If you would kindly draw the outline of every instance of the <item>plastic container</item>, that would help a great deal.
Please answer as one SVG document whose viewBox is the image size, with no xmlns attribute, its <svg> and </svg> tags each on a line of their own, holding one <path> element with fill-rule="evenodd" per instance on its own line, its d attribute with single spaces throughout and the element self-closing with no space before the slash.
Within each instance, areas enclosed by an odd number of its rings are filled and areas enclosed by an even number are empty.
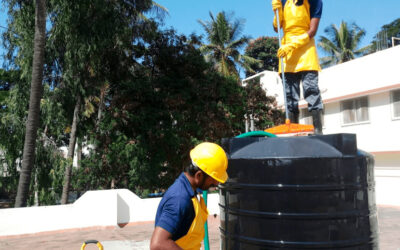
<svg viewBox="0 0 400 250">
<path fill-rule="evenodd" d="M 222 143 L 229 157 L 228 172 L 229 178 L 227 182 L 220 186 L 221 249 L 353 249 L 378 249 L 377 220 L 375 199 L 374 160 L 370 154 L 357 149 L 355 134 L 335 134 L 330 135 L 299 137 L 279 137 L 271 138 L 257 137 L 224 139 Z"/>
</svg>

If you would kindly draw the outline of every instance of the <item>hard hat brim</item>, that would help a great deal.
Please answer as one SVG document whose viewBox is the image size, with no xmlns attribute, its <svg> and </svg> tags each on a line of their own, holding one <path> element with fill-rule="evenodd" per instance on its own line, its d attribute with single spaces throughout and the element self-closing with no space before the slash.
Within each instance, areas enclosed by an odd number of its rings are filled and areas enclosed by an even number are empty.
<svg viewBox="0 0 400 250">
<path fill-rule="evenodd" d="M 213 176 L 211 176 L 212 178 L 216 180 L 220 183 L 222 183 L 222 184 L 226 182 L 228 178 L 228 175 L 226 171 L 225 171 L 221 177 L 220 178 Z"/>
</svg>

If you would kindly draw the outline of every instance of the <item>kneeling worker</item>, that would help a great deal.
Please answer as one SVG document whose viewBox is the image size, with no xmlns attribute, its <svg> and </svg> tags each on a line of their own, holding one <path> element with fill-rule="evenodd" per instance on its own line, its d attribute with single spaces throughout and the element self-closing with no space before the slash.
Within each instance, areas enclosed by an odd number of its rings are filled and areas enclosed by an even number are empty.
<svg viewBox="0 0 400 250">
<path fill-rule="evenodd" d="M 164 195 L 159 205 L 156 216 L 155 223 L 155 228 L 151 239 L 150 248 L 152 250 L 166 249 L 170 250 L 175 249 L 194 249 L 199 250 L 205 234 L 204 226 L 208 216 L 208 212 L 206 206 L 202 197 L 197 195 L 197 189 L 207 190 L 211 187 L 215 187 L 220 183 L 225 183 L 228 177 L 226 170 L 227 170 L 228 161 L 225 152 L 219 145 L 213 143 L 205 142 L 196 146 L 190 153 L 190 157 L 192 162 L 180 176 L 175 181 L 169 188 Z"/>
</svg>

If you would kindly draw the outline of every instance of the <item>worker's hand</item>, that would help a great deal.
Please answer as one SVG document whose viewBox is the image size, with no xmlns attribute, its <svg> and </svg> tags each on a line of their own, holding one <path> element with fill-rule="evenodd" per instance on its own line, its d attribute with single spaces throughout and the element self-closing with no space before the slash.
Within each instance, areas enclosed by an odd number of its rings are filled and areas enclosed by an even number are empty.
<svg viewBox="0 0 400 250">
<path fill-rule="evenodd" d="M 278 51 L 277 54 L 278 57 L 284 57 L 288 55 L 294 51 L 292 50 L 294 50 L 303 46 L 307 44 L 310 40 L 310 38 L 308 34 L 306 33 L 303 34 L 298 36 L 295 36 L 291 37 L 289 42 L 288 43 L 281 46 Z"/>
<path fill-rule="evenodd" d="M 282 5 L 281 0 L 272 0 L 272 8 L 275 13 L 276 8 L 277 9 L 280 10 L 278 9 L 282 10 Z"/>
<path fill-rule="evenodd" d="M 292 53 L 295 48 L 293 44 L 284 44 L 286 45 L 282 45 L 278 50 L 277 54 L 278 58 L 285 57 L 291 53 Z"/>
</svg>

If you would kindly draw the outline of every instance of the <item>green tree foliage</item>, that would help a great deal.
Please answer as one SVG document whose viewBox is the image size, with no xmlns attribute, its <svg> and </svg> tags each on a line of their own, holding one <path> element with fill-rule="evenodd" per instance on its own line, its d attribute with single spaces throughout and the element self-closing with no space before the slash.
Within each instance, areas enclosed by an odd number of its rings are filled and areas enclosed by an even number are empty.
<svg viewBox="0 0 400 250">
<path fill-rule="evenodd" d="M 173 30 L 160 31 L 156 20 L 142 17 L 154 8 L 154 2 L 145 0 L 109 1 L 48 0 L 47 42 L 45 49 L 44 88 L 40 112 L 40 125 L 36 142 L 36 157 L 30 187 L 28 204 L 54 204 L 59 202 L 62 195 L 65 173 L 70 172 L 69 179 L 73 191 L 83 192 L 92 189 L 126 188 L 143 195 L 151 191 L 168 187 L 189 162 L 188 152 L 198 142 L 207 140 L 217 142 L 222 138 L 237 135 L 244 129 L 243 116 L 249 110 L 257 114 L 257 126 L 266 127 L 277 120 L 273 100 L 265 97 L 265 93 L 256 88 L 243 88 L 237 84 L 237 74 L 224 75 L 216 69 L 214 61 L 206 61 L 200 49 L 200 38 L 194 35 L 188 37 L 176 34 Z M 0 146 L 3 154 L 0 158 L 7 166 L 7 173 L 0 183 L 12 199 L 15 195 L 22 154 L 28 108 L 29 85 L 32 71 L 34 9 L 29 1 L 19 1 L 9 0 L 9 25 L 3 41 L 7 50 L 9 67 L 18 69 L 17 77 L 11 81 L 5 108 L 1 109 Z M 89 155 L 84 154 L 78 168 L 72 167 L 72 154 L 75 147 L 75 139 L 89 148 Z M 70 146 L 69 159 L 62 157 L 58 148 Z M 235 43 L 236 37 L 230 47 L 238 49 L 242 47 Z M 229 31 L 238 34 L 238 27 Z"/>
<path fill-rule="evenodd" d="M 367 52 L 369 48 L 368 46 L 359 49 L 361 40 L 365 35 L 365 30 L 362 29 L 354 23 L 349 26 L 346 22 L 342 21 L 339 28 L 335 24 L 329 25 L 324 31 L 328 36 L 321 36 L 318 46 L 325 52 L 329 55 L 328 56 L 321 58 L 321 65 L 323 67 L 342 63 L 363 55 Z"/>
<path fill-rule="evenodd" d="M 6 102 L 4 102 L 6 98 L 7 98 L 9 93 L 8 94 L 8 90 L 1 89 L 0 92 L 0 108 L 2 108 L 5 103 Z"/>
<path fill-rule="evenodd" d="M 244 68 L 247 72 L 255 73 L 249 65 L 252 64 L 261 63 L 259 61 L 249 56 L 241 54 L 240 49 L 244 47 L 249 41 L 249 37 L 245 36 L 242 36 L 242 32 L 244 24 L 244 20 L 240 19 L 236 19 L 234 20 L 224 12 L 218 13 L 216 17 L 210 12 L 210 21 L 206 21 L 198 20 L 206 33 L 208 44 L 203 44 L 201 48 L 206 57 L 206 59 L 214 64 L 217 70 L 225 76 L 233 76 L 239 79 L 239 68 Z"/>
<path fill-rule="evenodd" d="M 54 113 L 45 112 L 45 126 L 40 129 L 48 134 L 51 140 L 60 139 L 59 132 L 68 128 L 65 123 L 61 126 L 60 122 L 65 122 L 65 119 L 52 119 L 65 115 L 69 116 L 73 112 L 74 97 L 82 95 L 92 89 L 82 84 L 85 80 L 94 78 L 95 74 L 91 74 L 96 70 L 99 74 L 103 70 L 93 67 L 101 64 L 101 60 L 98 56 L 91 59 L 90 55 L 104 56 L 100 51 L 110 51 L 114 46 L 101 42 L 105 40 L 102 36 L 106 35 L 115 41 L 112 31 L 105 33 L 99 31 L 97 36 L 89 37 L 93 35 L 87 30 L 82 30 L 88 26 L 82 25 L 85 17 L 91 19 L 84 14 L 91 14 L 94 18 L 93 5 L 84 3 L 80 1 L 55 1 L 50 1 L 50 30 L 48 35 L 50 42 L 47 47 L 45 76 L 46 82 L 52 86 L 53 92 L 48 98 L 52 101 L 56 101 L 57 105 L 47 107 L 46 111 L 54 111 Z M 33 53 L 34 9 L 32 2 L 7 0 L 9 12 L 9 23 L 8 30 L 4 35 L 4 44 L 8 51 L 8 64 L 21 70 L 21 77 L 23 83 L 14 88 L 7 104 L 7 113 L 3 120 L 9 126 L 8 130 L 18 134 L 18 138 L 23 138 L 26 129 L 20 124 L 25 124 L 27 111 L 26 98 L 29 93 L 29 87 L 32 58 Z M 103 21 L 114 20 L 121 21 L 121 17 L 134 19 L 145 10 L 149 9 L 151 5 L 150 1 L 124 1 L 110 9 L 120 12 L 111 16 L 105 13 L 108 18 Z M 133 22 L 124 20 L 127 25 L 120 25 L 121 29 L 127 30 L 132 32 L 137 30 Z M 107 11 L 107 1 L 97 1 L 96 4 L 103 3 L 101 10 Z M 12 155 L 13 148 L 4 151 L 7 156 Z M 83 6 L 93 11 L 84 10 L 78 11 L 78 6 Z M 95 22 L 93 26 L 100 27 L 99 20 L 88 20 Z M 65 25 L 71 25 L 72 33 L 65 29 Z M 15 152 L 21 152 L 22 148 L 16 147 Z M 14 159 L 10 164 L 15 166 L 15 157 L 10 157 Z M 16 108 L 20 112 L 12 112 L 15 106 Z M 74 4 L 73 10 L 67 8 Z M 111 28 L 106 25 L 103 29 Z M 81 28 L 75 32 L 74 28 Z M 87 37 L 94 39 L 88 41 Z M 60 110 L 61 106 L 65 111 Z M 97 51 L 96 46 L 100 47 Z M 18 145 L 14 143 L 14 147 Z"/>
<path fill-rule="evenodd" d="M 237 134 L 242 128 L 241 120 L 244 114 L 243 89 L 238 86 L 235 79 L 222 77 L 211 65 L 205 62 L 200 52 L 193 44 L 198 38 L 193 36 L 189 39 L 184 36 L 178 36 L 172 31 L 158 32 L 149 38 L 147 48 L 143 53 L 143 68 L 116 88 L 109 91 L 113 98 L 105 113 L 100 125 L 102 133 L 94 135 L 96 139 L 96 150 L 92 152 L 90 158 L 83 162 L 82 173 L 88 178 L 93 170 L 92 180 L 84 182 L 98 185 L 103 188 L 109 188 L 113 179 L 116 187 L 125 187 L 142 192 L 147 189 L 155 188 L 155 182 L 165 189 L 189 162 L 188 155 L 190 149 L 197 142 L 205 140 L 217 141 L 221 138 Z"/>
<path fill-rule="evenodd" d="M 62 103 L 55 98 L 59 89 L 51 90 L 49 85 L 45 85 L 41 108 L 41 127 L 39 131 L 39 137 L 36 143 L 36 154 L 34 167 L 32 170 L 33 176 L 30 185 L 29 197 L 27 201 L 28 206 L 34 204 L 34 193 L 37 192 L 39 196 L 38 204 L 55 204 L 60 197 L 62 185 L 62 178 L 64 171 L 65 163 L 59 151 L 59 147 L 64 145 L 66 138 L 63 129 L 65 125 L 64 111 Z M 0 166 L 5 168 L 0 170 L 5 176 L 0 177 L 0 191 L 3 190 L 11 200 L 15 200 L 19 176 L 17 169 L 21 168 L 21 163 L 27 115 L 28 99 L 27 83 L 21 78 L 20 71 L 11 71 L 12 78 L 9 79 L 11 87 L 9 96 L 5 101 L 6 105 L 0 112 Z"/>
<path fill-rule="evenodd" d="M 151 6 L 149 10 L 146 11 L 152 13 L 150 14 L 155 14 L 158 19 L 163 20 L 166 15 L 169 15 L 168 9 L 165 7 L 161 5 L 154 1 L 151 1 Z M 143 20 L 149 20 L 148 17 L 146 17 L 145 13 L 141 12 L 143 13 L 139 13 L 139 18 L 141 18 Z"/>
<path fill-rule="evenodd" d="M 1 80 L 2 86 L 12 86 L 7 92 L 7 97 L 3 100 L 1 109 L 0 110 L 0 172 L 3 173 L 0 178 L 0 193 L 9 194 L 6 196 L 12 198 L 16 196 L 19 175 L 16 169 L 20 167 L 20 160 L 22 156 L 22 150 L 23 146 L 25 119 L 20 117 L 25 117 L 26 111 L 24 105 L 27 105 L 27 95 L 22 94 L 23 83 L 20 78 L 22 72 L 18 71 L 11 71 L 1 70 Z"/>
<path fill-rule="evenodd" d="M 10 90 L 16 82 L 18 82 L 21 72 L 18 70 L 8 70 L 0 69 L 0 109 L 5 108 L 4 106 L 6 102 L 7 97 L 9 96 L 9 92 Z"/>
<path fill-rule="evenodd" d="M 268 96 L 264 89 L 262 87 L 260 83 L 260 79 L 261 78 L 257 77 L 246 82 L 245 90 L 246 94 L 246 115 L 252 115 L 254 120 L 254 125 L 256 130 L 263 130 L 283 123 L 284 119 L 284 113 L 278 109 L 276 98 L 272 96 Z"/>
<path fill-rule="evenodd" d="M 67 199 L 71 180 L 72 161 L 75 151 L 76 138 L 82 128 L 80 121 L 82 118 L 81 112 L 82 106 L 90 96 L 94 96 L 98 95 L 99 89 L 106 82 L 110 72 L 110 65 L 114 63 L 111 67 L 120 66 L 120 63 L 111 61 L 124 52 L 133 41 L 136 29 L 134 25 L 138 23 L 138 15 L 152 7 L 152 1 L 128 1 L 112 2 L 104 0 L 95 2 L 79 1 L 59 1 L 53 6 L 55 13 L 53 20 L 54 41 L 57 46 L 54 46 L 63 57 L 59 63 L 62 68 L 62 78 L 68 89 L 73 97 L 73 107 L 70 137 L 67 156 L 70 160 L 65 172 L 65 178 L 62 199 L 63 204 L 67 203 Z M 116 51 L 116 55 L 112 54 Z"/>
<path fill-rule="evenodd" d="M 266 70 L 275 71 L 278 69 L 278 65 L 277 51 L 279 48 L 279 43 L 277 37 L 260 37 L 256 39 L 251 41 L 250 41 L 245 50 L 245 55 L 253 58 L 257 59 L 262 62 L 262 64 L 256 63 L 252 63 L 249 65 L 252 71 L 246 71 L 246 76 L 250 76 L 254 73 L 258 73 Z"/>
</svg>

